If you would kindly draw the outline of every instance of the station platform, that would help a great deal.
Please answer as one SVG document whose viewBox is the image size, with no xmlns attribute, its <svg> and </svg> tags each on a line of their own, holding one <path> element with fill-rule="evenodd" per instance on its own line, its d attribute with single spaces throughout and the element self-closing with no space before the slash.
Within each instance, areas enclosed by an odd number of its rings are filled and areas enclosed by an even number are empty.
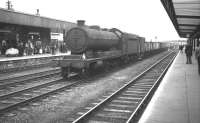
<svg viewBox="0 0 200 123">
<path fill-rule="evenodd" d="M 16 72 L 24 70 L 34 69 L 36 68 L 47 67 L 56 66 L 57 64 L 54 60 L 62 59 L 65 56 L 70 54 L 68 53 L 58 53 L 54 55 L 50 54 L 41 54 L 29 56 L 23 56 L 17 57 L 19 56 L 14 57 L 10 57 L 0 56 L 0 74 L 8 73 L 12 72 Z"/>
<path fill-rule="evenodd" d="M 192 64 L 186 64 L 186 58 L 185 53 L 180 53 L 179 51 L 179 53 L 172 64 L 159 86 L 157 90 L 154 94 L 150 102 L 144 112 L 139 121 L 139 123 L 200 123 L 200 76 L 198 73 L 198 69 L 197 62 L 194 56 L 194 54 L 192 58 Z"/>
<path fill-rule="evenodd" d="M 49 57 L 60 56 L 64 56 L 69 54 L 67 53 L 58 53 L 54 55 L 50 54 L 39 54 L 27 56 L 21 56 L 11 57 L 1 56 L 0 58 L 0 62 L 10 61 L 17 60 L 23 60 L 27 59 L 42 58 Z"/>
</svg>

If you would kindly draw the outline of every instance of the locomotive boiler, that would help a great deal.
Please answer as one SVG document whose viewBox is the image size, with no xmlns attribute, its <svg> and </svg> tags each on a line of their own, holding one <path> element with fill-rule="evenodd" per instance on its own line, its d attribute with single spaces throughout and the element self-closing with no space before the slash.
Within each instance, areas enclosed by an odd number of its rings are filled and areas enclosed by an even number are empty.
<svg viewBox="0 0 200 123">
<path fill-rule="evenodd" d="M 105 31 L 98 29 L 92 29 L 89 27 L 82 27 L 85 25 L 79 25 L 78 27 L 74 28 L 73 28 L 67 32 L 65 39 L 66 43 L 70 49 L 73 55 L 74 54 L 79 54 L 87 52 L 85 51 L 90 51 L 94 52 L 99 51 L 107 51 L 114 48 L 118 48 L 119 46 L 120 40 L 118 36 L 114 33 L 109 31 Z"/>
</svg>

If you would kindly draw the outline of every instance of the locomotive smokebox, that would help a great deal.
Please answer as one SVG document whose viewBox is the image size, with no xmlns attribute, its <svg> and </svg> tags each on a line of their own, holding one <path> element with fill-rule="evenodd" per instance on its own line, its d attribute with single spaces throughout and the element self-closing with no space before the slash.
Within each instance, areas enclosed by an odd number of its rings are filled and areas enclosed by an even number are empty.
<svg viewBox="0 0 200 123">
<path fill-rule="evenodd" d="M 84 26 L 85 24 L 85 20 L 77 20 L 77 25 L 80 26 Z"/>
</svg>

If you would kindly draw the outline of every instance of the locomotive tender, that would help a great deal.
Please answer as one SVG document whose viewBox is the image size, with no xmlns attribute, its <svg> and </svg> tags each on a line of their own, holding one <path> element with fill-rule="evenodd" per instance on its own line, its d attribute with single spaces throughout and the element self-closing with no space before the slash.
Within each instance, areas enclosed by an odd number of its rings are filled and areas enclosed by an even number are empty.
<svg viewBox="0 0 200 123">
<path fill-rule="evenodd" d="M 64 56 L 63 59 L 58 61 L 58 65 L 62 67 L 62 73 L 63 77 L 68 77 L 71 72 L 79 73 L 83 73 L 91 69 L 94 69 L 101 66 L 112 66 L 117 61 L 123 63 L 125 63 L 131 60 L 131 59 L 140 58 L 144 55 L 145 51 L 149 52 L 154 48 L 156 44 L 150 43 L 145 43 L 145 38 L 134 34 L 126 33 L 114 28 L 109 30 L 107 29 L 101 29 L 97 26 L 95 26 L 89 27 L 84 25 L 84 21 L 80 20 L 82 21 L 78 21 L 77 27 L 71 28 L 65 35 L 64 39 L 67 45 L 71 51 L 71 55 L 67 56 Z M 158 49 L 161 47 L 157 46 L 155 47 Z M 158 42 L 157 45 L 159 45 Z"/>
</svg>

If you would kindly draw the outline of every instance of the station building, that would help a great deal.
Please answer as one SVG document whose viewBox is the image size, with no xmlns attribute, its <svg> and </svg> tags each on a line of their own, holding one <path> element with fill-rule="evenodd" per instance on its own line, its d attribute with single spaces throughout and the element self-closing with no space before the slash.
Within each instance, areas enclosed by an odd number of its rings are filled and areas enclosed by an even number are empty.
<svg viewBox="0 0 200 123">
<path fill-rule="evenodd" d="M 10 47 L 16 47 L 19 42 L 21 42 L 26 43 L 29 39 L 34 44 L 36 40 L 40 40 L 42 41 L 42 45 L 47 45 L 52 41 L 63 41 L 62 37 L 64 33 L 72 27 L 76 26 L 76 24 L 74 23 L 58 20 L 38 15 L 34 15 L 7 9 L 0 8 L 0 44 L 2 44 L 2 41 L 5 40 L 9 46 Z"/>
</svg>

